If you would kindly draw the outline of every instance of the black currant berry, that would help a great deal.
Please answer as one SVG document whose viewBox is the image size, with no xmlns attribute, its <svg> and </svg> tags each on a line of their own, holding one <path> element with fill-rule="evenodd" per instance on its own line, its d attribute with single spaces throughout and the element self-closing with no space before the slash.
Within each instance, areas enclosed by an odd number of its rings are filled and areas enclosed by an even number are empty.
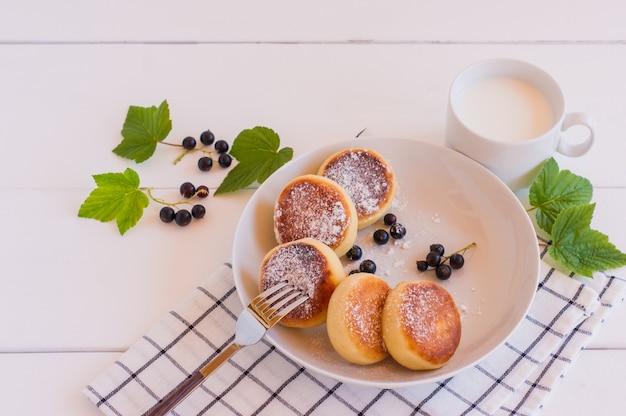
<svg viewBox="0 0 626 416">
<path fill-rule="evenodd" d="M 218 153 L 224 153 L 228 151 L 229 149 L 229 144 L 224 140 L 217 140 L 214 145 L 215 149 Z"/>
<path fill-rule="evenodd" d="M 197 163 L 198 165 L 199 170 L 204 171 L 208 171 L 212 168 L 213 164 L 213 160 L 210 157 L 206 156 L 202 156 L 204 157 L 199 158 Z"/>
<path fill-rule="evenodd" d="M 180 187 L 180 193 L 183 197 L 187 198 L 191 198 L 195 193 L 196 191 L 195 187 L 192 183 L 188 182 L 184 182 Z"/>
<path fill-rule="evenodd" d="M 205 198 L 209 196 L 209 188 L 205 185 L 201 185 L 196 188 L 196 193 L 199 198 Z"/>
<path fill-rule="evenodd" d="M 407 232 L 405 226 L 399 223 L 395 223 L 391 225 L 389 234 L 395 239 L 401 239 L 405 237 Z"/>
<path fill-rule="evenodd" d="M 204 206 L 199 204 L 195 204 L 192 208 L 191 214 L 194 218 L 199 219 L 204 217 L 206 212 L 206 210 Z"/>
<path fill-rule="evenodd" d="M 211 131 L 207 129 L 207 130 L 201 133 L 200 137 L 200 141 L 205 145 L 209 145 L 213 144 L 215 140 L 215 136 L 214 135 Z"/>
<path fill-rule="evenodd" d="M 348 259 L 353 261 L 361 259 L 362 255 L 362 250 L 359 246 L 355 245 L 345 254 Z"/>
<path fill-rule="evenodd" d="M 385 225 L 392 225 L 396 223 L 397 219 L 396 215 L 392 213 L 389 213 L 385 215 L 383 219 Z"/>
<path fill-rule="evenodd" d="M 441 257 L 442 256 L 444 255 L 445 249 L 443 245 L 441 244 L 435 243 L 437 244 L 431 244 L 430 247 L 430 251 L 434 251 L 438 253 Z"/>
<path fill-rule="evenodd" d="M 464 263 L 464 256 L 459 253 L 455 253 L 450 256 L 449 260 L 450 266 L 454 269 L 459 269 L 463 267 Z"/>
<path fill-rule="evenodd" d="M 389 234 L 386 230 L 380 229 L 379 229 L 374 232 L 373 237 L 374 241 L 378 244 L 381 245 L 386 244 L 389 240 Z"/>
<path fill-rule="evenodd" d="M 421 260 L 416 262 L 417 267 L 418 271 L 423 271 L 421 272 L 428 270 L 428 268 L 429 266 L 427 262 L 423 260 Z"/>
<path fill-rule="evenodd" d="M 221 153 L 218 158 L 218 163 L 220 166 L 224 168 L 228 168 L 232 163 L 232 158 L 230 154 L 226 153 Z"/>
<path fill-rule="evenodd" d="M 180 226 L 184 226 L 188 225 L 191 221 L 192 219 L 192 215 L 188 210 L 184 209 L 177 211 L 175 215 L 175 220 L 176 224 Z"/>
<path fill-rule="evenodd" d="M 441 256 L 438 252 L 434 251 L 430 251 L 426 256 L 425 260 L 427 264 L 431 267 L 436 267 L 440 264 L 441 260 Z"/>
<path fill-rule="evenodd" d="M 372 273 L 372 274 L 376 272 L 376 265 L 374 261 L 369 259 L 362 262 L 361 262 L 359 266 L 359 270 L 362 272 L 368 273 Z"/>
<path fill-rule="evenodd" d="M 160 219 L 165 223 L 169 223 L 173 221 L 175 217 L 175 212 L 173 208 L 168 206 L 165 206 L 161 208 L 160 213 Z"/>
<path fill-rule="evenodd" d="M 435 271 L 436 277 L 441 280 L 446 280 L 450 278 L 452 271 L 450 266 L 446 264 L 442 264 L 437 267 Z"/>
<path fill-rule="evenodd" d="M 348 274 L 350 275 L 358 273 L 362 272 L 361 271 L 357 269 L 353 269 L 355 270 L 351 270 Z"/>
<path fill-rule="evenodd" d="M 189 137 L 185 137 L 182 141 L 182 145 L 184 149 L 190 150 L 194 149 L 196 146 L 196 140 L 194 137 L 188 136 Z"/>
</svg>

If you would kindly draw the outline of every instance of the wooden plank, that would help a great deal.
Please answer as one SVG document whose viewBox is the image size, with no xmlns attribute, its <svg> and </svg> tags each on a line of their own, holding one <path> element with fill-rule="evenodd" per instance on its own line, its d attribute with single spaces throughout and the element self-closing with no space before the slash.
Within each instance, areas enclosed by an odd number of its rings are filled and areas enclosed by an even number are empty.
<svg viewBox="0 0 626 416">
<path fill-rule="evenodd" d="M 520 3 L 483 0 L 476 2 L 459 2 L 452 0 L 433 2 L 402 0 L 381 3 L 373 0 L 354 2 L 337 2 L 326 0 L 303 4 L 282 0 L 272 0 L 260 3 L 249 0 L 236 3 L 189 1 L 182 7 L 163 0 L 128 2 L 117 0 L 104 3 L 87 3 L 76 0 L 65 0 L 62 6 L 39 0 L 12 2 L 4 0 L 0 17 L 0 40 L 12 42 L 306 42 L 391 42 L 488 42 L 617 41 L 626 39 L 626 29 L 622 23 L 623 5 L 619 0 L 605 0 L 594 2 L 592 7 L 585 1 L 549 2 L 530 0 Z"/>
<path fill-rule="evenodd" d="M 280 45 L 8 45 L 0 48 L 0 92 L 1 136 L 6 138 L 0 157 L 0 167 L 10 175 L 0 175 L 0 188 L 93 187 L 92 174 L 135 168 L 141 170 L 142 185 L 178 188 L 182 178 L 200 178 L 215 186 L 223 176 L 219 169 L 208 176 L 198 171 L 192 155 L 173 167 L 177 151 L 159 148 L 156 157 L 139 165 L 116 156 L 111 150 L 121 141 L 120 131 L 129 105 L 156 106 L 165 98 L 169 101 L 174 126 L 168 141 L 176 142 L 210 127 L 219 137 L 233 140 L 241 130 L 263 124 L 277 130 L 285 144 L 294 147 L 297 155 L 330 142 L 351 138 L 365 127 L 365 135 L 403 137 L 443 144 L 447 96 L 450 84 L 459 71 L 478 60 L 500 56 L 523 59 L 543 67 L 559 81 L 567 98 L 567 111 L 587 111 L 597 118 L 598 136 L 592 151 L 581 158 L 557 157 L 562 166 L 589 178 L 596 187 L 626 186 L 622 163 L 626 142 L 623 138 L 621 104 L 626 96 L 626 84 L 621 81 L 626 70 L 622 46 L 548 45 Z M 72 169 L 60 169 L 60 162 Z"/>
<path fill-rule="evenodd" d="M 114 223 L 103 224 L 95 220 L 77 218 L 78 207 L 88 192 L 81 190 L 20 190 L 14 191 L 0 191 L 0 213 L 8 216 L 14 201 L 19 201 L 21 213 L 29 221 L 8 221 L 3 229 L 3 235 L 12 237 L 9 245 L 0 251 L 0 283 L 3 295 L 0 304 L 0 327 L 3 333 L 12 335 L 0 337 L 0 351 L 100 349 L 126 349 L 159 319 L 181 301 L 220 264 L 230 259 L 235 226 L 251 191 L 208 201 L 206 217 L 182 228 L 174 224 L 163 224 L 158 217 L 158 206 L 151 204 L 136 227 L 123 236 L 119 235 Z"/>
<path fill-rule="evenodd" d="M 3 413 L 15 415 L 67 415 L 102 416 L 101 412 L 82 393 L 83 388 L 99 373 L 111 365 L 120 354 L 119 352 L 73 352 L 71 353 L 36 353 L 14 354 L 0 354 L 0 383 L 3 389 L 0 395 L 2 399 Z"/>
</svg>

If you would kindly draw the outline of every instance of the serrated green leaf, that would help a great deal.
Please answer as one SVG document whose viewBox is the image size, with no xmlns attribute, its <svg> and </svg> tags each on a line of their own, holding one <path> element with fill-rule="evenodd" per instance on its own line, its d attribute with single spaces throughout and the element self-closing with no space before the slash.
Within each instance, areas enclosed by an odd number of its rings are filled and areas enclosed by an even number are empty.
<svg viewBox="0 0 626 416">
<path fill-rule="evenodd" d="M 280 145 L 280 139 L 277 133 L 273 130 L 269 128 L 261 126 L 257 126 L 253 128 L 244 130 L 238 134 L 233 143 L 230 154 L 240 162 L 254 161 L 260 158 L 263 158 L 265 153 L 272 155 L 276 153 Z"/>
<path fill-rule="evenodd" d="M 163 141 L 168 135 L 172 128 L 168 103 L 165 99 L 158 108 L 154 106 L 148 107 L 130 106 L 121 132 L 123 139 L 119 145 L 113 149 L 113 152 L 122 157 L 133 160 L 138 163 L 140 163 L 150 158 L 154 153 L 156 149 L 157 143 Z"/>
<path fill-rule="evenodd" d="M 230 170 L 222 182 L 216 190 L 215 195 L 232 192 L 242 189 L 254 183 L 257 179 L 259 171 L 266 169 L 267 161 L 265 160 L 259 160 L 255 161 L 250 161 L 247 163 L 240 163 Z"/>
<path fill-rule="evenodd" d="M 293 158 L 293 149 L 288 147 L 278 150 L 280 146 L 280 138 L 273 130 L 266 127 L 257 126 L 243 131 L 235 138 L 230 153 L 239 163 L 228 173 L 216 191 L 215 195 L 231 192 L 247 187 L 255 182 L 263 183 L 272 173 Z"/>
<path fill-rule="evenodd" d="M 574 174 L 568 170 L 564 170 L 560 171 L 557 163 L 553 158 L 549 158 L 545 163 L 537 178 L 532 185 L 529 191 L 529 201 L 532 206 L 537 208 L 536 217 L 538 226 L 543 230 L 550 233 L 557 217 L 561 211 L 571 206 L 587 204 L 591 201 L 593 190 L 591 183 L 585 178 Z"/>
<path fill-rule="evenodd" d="M 98 187 L 93 190 L 81 206 L 78 213 L 78 217 L 95 219 L 104 222 L 115 220 L 121 236 L 136 224 L 142 216 L 144 209 L 149 205 L 149 199 L 139 188 L 140 182 L 138 173 L 128 167 L 123 173 L 109 173 L 92 175 Z"/>
<path fill-rule="evenodd" d="M 552 245 L 548 247 L 549 255 L 572 271 L 582 276 L 593 277 L 593 272 L 613 269 L 626 265 L 626 255 L 620 251 L 611 243 L 606 235 L 596 230 L 591 229 L 590 226 L 596 204 L 585 204 L 566 208 L 557 216 L 551 233 Z"/>
<path fill-rule="evenodd" d="M 293 149 L 289 147 L 285 147 L 276 153 L 275 157 L 270 158 L 272 163 L 268 165 L 266 169 L 260 170 L 257 179 L 257 180 L 261 185 L 272 174 L 282 166 L 293 158 Z"/>
</svg>

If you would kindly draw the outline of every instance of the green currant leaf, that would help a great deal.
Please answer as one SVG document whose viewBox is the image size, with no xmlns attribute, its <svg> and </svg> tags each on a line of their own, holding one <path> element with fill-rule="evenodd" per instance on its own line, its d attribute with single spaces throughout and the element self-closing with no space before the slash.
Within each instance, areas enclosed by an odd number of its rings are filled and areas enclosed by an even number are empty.
<svg viewBox="0 0 626 416">
<path fill-rule="evenodd" d="M 257 180 L 260 184 L 262 183 L 277 170 L 293 158 L 293 149 L 289 147 L 281 148 L 272 158 L 268 158 L 271 163 L 267 163 L 264 165 L 265 169 L 259 169 Z"/>
<path fill-rule="evenodd" d="M 234 139 L 230 153 L 239 163 L 230 170 L 216 191 L 215 195 L 231 192 L 247 187 L 255 182 L 263 183 L 272 173 L 293 158 L 293 148 L 285 147 L 279 150 L 280 144 L 280 138 L 271 128 L 258 126 L 243 131 Z"/>
<path fill-rule="evenodd" d="M 122 173 L 108 173 L 92 175 L 98 187 L 93 190 L 81 206 L 78 213 L 78 217 L 95 219 L 105 223 L 116 219 L 118 229 L 121 235 L 137 224 L 142 216 L 144 209 L 149 205 L 149 199 L 139 188 L 140 181 L 137 172 L 128 168 Z"/>
<path fill-rule="evenodd" d="M 551 234 L 553 244 L 547 248 L 550 256 L 574 272 L 582 276 L 593 277 L 593 272 L 613 269 L 626 265 L 626 255 L 620 251 L 611 243 L 606 235 L 596 230 L 591 229 L 590 226 L 596 204 L 586 204 L 565 208 L 556 218 Z"/>
<path fill-rule="evenodd" d="M 255 161 L 251 161 L 247 163 L 239 163 L 230 170 L 218 188 L 215 192 L 215 195 L 232 192 L 242 189 L 254 183 L 257 179 L 259 171 L 268 169 L 266 168 L 267 162 L 263 160 L 259 160 Z"/>
<path fill-rule="evenodd" d="M 168 103 L 165 99 L 158 108 L 154 106 L 150 107 L 146 107 L 130 106 L 121 133 L 124 139 L 112 151 L 122 157 L 133 160 L 138 163 L 140 163 L 150 158 L 154 153 L 156 149 L 157 143 L 163 141 L 168 135 L 172 128 Z"/>
<path fill-rule="evenodd" d="M 258 126 L 251 129 L 247 129 L 240 132 L 233 142 L 230 154 L 240 162 L 254 161 L 259 159 L 259 155 L 265 154 L 271 156 L 276 153 L 280 145 L 280 139 L 277 133 L 271 129 L 266 127 Z"/>
<path fill-rule="evenodd" d="M 529 201 L 532 206 L 537 208 L 536 217 L 538 226 L 549 234 L 557 217 L 561 211 L 569 207 L 576 205 L 588 204 L 591 200 L 593 192 L 593 188 L 589 180 L 580 176 L 574 174 L 568 170 L 564 170 L 560 171 L 557 163 L 553 158 L 549 158 L 545 163 L 529 191 Z"/>
</svg>

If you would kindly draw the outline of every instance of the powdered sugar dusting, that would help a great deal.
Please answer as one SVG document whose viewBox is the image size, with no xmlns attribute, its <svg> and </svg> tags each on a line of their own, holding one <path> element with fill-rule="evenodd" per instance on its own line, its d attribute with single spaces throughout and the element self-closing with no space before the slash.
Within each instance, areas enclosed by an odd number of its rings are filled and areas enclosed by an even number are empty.
<svg viewBox="0 0 626 416">
<path fill-rule="evenodd" d="M 282 281 L 286 281 L 310 297 L 309 299 L 289 314 L 289 317 L 297 319 L 307 319 L 318 314 L 327 303 L 334 286 L 329 280 L 329 270 L 325 256 L 312 245 L 298 242 L 277 247 L 273 253 L 262 266 L 260 279 L 262 291 Z"/>
<path fill-rule="evenodd" d="M 433 290 L 421 290 L 415 286 L 408 286 L 404 294 L 400 317 L 403 319 L 403 325 L 407 331 L 414 334 L 414 338 L 424 342 L 430 339 L 436 331 L 432 324 L 436 314 L 437 307 L 444 302 L 438 292 Z"/>
<path fill-rule="evenodd" d="M 372 294 L 373 286 L 378 283 L 371 281 L 367 281 L 365 287 L 357 286 L 354 293 L 349 299 L 346 305 L 345 309 L 348 315 L 347 320 L 352 337 L 369 348 L 376 351 L 386 351 L 382 338 L 382 328 L 381 313 L 386 298 L 388 286 L 381 281 L 381 290 L 377 290 Z"/>
<path fill-rule="evenodd" d="M 280 244 L 308 237 L 318 240 L 333 248 L 339 245 L 343 240 L 346 230 L 350 226 L 351 220 L 348 213 L 348 209 L 342 202 L 342 195 L 336 190 L 323 184 L 301 179 L 285 189 L 277 201 L 274 213 L 274 219 L 276 238 Z"/>
<path fill-rule="evenodd" d="M 403 295 L 399 318 L 404 331 L 419 346 L 423 353 L 430 353 L 439 356 L 451 356 L 456 348 L 460 334 L 460 320 L 459 313 L 453 300 L 442 288 L 438 288 L 435 284 L 426 284 L 406 286 Z M 430 361 L 438 357 L 428 357 Z"/>
<path fill-rule="evenodd" d="M 350 196 L 355 205 L 359 217 L 368 216 L 380 210 L 380 205 L 388 199 L 390 167 L 384 164 L 367 150 L 348 150 L 339 155 L 325 167 L 324 175 L 340 184 Z"/>
</svg>

